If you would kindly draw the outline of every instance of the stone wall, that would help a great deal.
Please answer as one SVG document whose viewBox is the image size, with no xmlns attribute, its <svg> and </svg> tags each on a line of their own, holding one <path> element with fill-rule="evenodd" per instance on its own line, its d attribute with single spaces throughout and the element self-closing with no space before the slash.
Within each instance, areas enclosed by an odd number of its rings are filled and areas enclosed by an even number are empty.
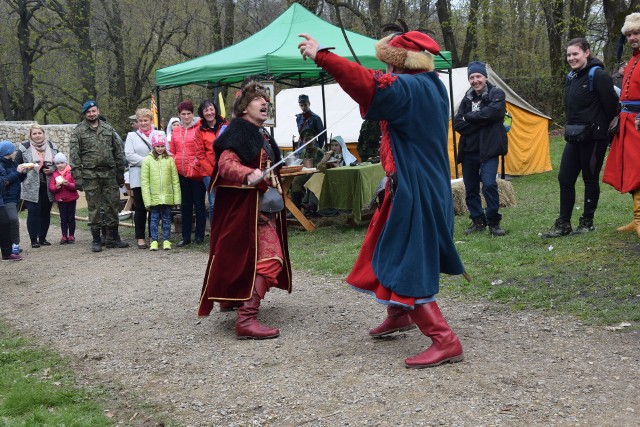
<svg viewBox="0 0 640 427">
<path fill-rule="evenodd" d="M 16 147 L 27 139 L 27 135 L 29 128 L 34 122 L 24 121 L 0 121 L 0 140 L 7 140 L 15 143 Z M 69 125 L 43 125 L 46 137 L 57 146 L 59 150 L 67 155 L 69 154 L 69 142 L 71 133 L 77 124 L 71 124 Z"/>
</svg>

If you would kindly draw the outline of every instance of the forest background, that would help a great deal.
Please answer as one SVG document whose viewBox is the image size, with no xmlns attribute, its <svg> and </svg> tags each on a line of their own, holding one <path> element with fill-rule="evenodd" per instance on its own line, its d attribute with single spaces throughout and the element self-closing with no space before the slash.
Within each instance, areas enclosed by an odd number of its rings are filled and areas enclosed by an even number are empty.
<svg viewBox="0 0 640 427">
<path fill-rule="evenodd" d="M 264 0 L 0 0 L 0 120 L 36 120 L 42 123 L 74 123 L 80 121 L 79 108 L 86 99 L 97 99 L 102 112 L 119 129 L 128 130 L 128 117 L 139 107 L 148 107 L 157 69 L 213 52 L 243 40 L 266 26 L 291 5 L 292 1 Z M 381 25 L 401 18 L 412 29 L 430 29 L 443 49 L 452 52 L 453 67 L 464 66 L 474 60 L 486 61 L 517 92 L 559 124 L 563 122 L 562 84 L 568 69 L 565 59 L 565 47 L 568 40 L 584 35 L 591 43 L 593 55 L 601 58 L 609 72 L 616 70 L 620 31 L 626 15 L 637 10 L 640 0 L 354 0 L 339 1 L 304 0 L 297 2 L 329 22 L 377 39 L 382 36 Z M 192 85 L 161 92 L 161 110 L 165 119 L 179 101 L 186 98 L 198 102 L 213 95 L 211 89 Z M 631 52 L 625 45 L 621 60 L 629 59 Z"/>
</svg>

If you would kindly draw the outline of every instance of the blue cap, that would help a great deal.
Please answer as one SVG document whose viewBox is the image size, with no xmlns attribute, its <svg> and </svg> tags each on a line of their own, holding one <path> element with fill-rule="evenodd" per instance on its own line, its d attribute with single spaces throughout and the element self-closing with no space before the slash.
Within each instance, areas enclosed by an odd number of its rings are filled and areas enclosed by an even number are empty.
<svg viewBox="0 0 640 427">
<path fill-rule="evenodd" d="M 469 76 L 474 73 L 479 73 L 486 77 L 488 77 L 486 66 L 486 64 L 480 61 L 475 61 L 470 63 L 467 67 L 468 71 L 468 76 Z"/>
<path fill-rule="evenodd" d="M 11 142 L 6 140 L 2 140 L 1 142 L 0 140 L 0 157 L 3 157 L 12 154 L 15 150 L 15 145 Z"/>
<path fill-rule="evenodd" d="M 82 107 L 82 114 L 85 114 L 87 110 L 95 106 L 97 107 L 97 104 L 95 100 L 89 100 L 84 103 Z"/>
</svg>

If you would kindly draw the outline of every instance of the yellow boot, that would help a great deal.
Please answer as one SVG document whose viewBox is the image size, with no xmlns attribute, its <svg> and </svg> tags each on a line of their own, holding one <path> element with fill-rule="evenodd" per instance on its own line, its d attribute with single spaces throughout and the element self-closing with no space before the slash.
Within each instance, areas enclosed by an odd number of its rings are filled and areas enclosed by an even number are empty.
<svg viewBox="0 0 640 427">
<path fill-rule="evenodd" d="M 617 228 L 616 230 L 619 232 L 636 232 L 636 214 L 635 212 L 637 208 L 636 205 L 635 199 L 634 192 L 631 192 L 633 205 L 634 207 L 634 219 L 630 220 L 632 221 L 626 225 Z"/>
<path fill-rule="evenodd" d="M 620 232 L 634 232 L 636 229 L 635 220 L 632 220 L 629 224 L 619 227 L 616 230 Z"/>
<path fill-rule="evenodd" d="M 635 230 L 638 237 L 640 238 L 640 189 L 636 189 L 633 193 L 634 210 L 634 214 Z"/>
</svg>

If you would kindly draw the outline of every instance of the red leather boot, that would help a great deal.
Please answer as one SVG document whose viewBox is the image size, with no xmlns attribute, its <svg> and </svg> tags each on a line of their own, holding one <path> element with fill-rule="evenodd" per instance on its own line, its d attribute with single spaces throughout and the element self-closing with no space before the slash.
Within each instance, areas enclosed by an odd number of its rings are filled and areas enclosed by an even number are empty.
<svg viewBox="0 0 640 427">
<path fill-rule="evenodd" d="M 452 363 L 462 361 L 464 357 L 462 347 L 456 335 L 450 328 L 443 316 L 436 302 L 429 303 L 416 306 L 414 310 L 410 311 L 410 315 L 423 334 L 432 339 L 432 345 L 426 350 L 413 357 L 405 359 L 405 364 L 407 368 L 421 368 L 437 366 L 447 362 Z"/>
<path fill-rule="evenodd" d="M 261 324 L 256 320 L 258 314 L 261 301 L 268 290 L 268 286 L 264 277 L 260 275 L 256 275 L 255 286 L 250 300 L 246 301 L 237 309 L 237 318 L 235 326 L 236 334 L 237 339 L 267 339 L 279 337 L 279 330 L 276 328 L 271 328 Z"/>
<path fill-rule="evenodd" d="M 378 326 L 369 330 L 369 335 L 376 338 L 381 337 L 397 332 L 401 332 L 413 329 L 416 327 L 407 310 L 401 307 L 390 305 L 387 308 L 387 318 Z"/>
</svg>

